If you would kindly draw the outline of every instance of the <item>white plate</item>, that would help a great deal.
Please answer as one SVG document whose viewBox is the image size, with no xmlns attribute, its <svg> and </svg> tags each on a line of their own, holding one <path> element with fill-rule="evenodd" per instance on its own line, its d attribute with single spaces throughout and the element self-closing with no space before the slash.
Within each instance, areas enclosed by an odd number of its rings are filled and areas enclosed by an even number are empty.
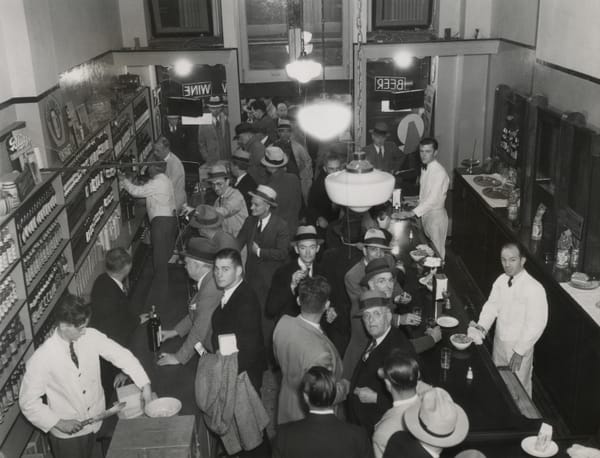
<svg viewBox="0 0 600 458">
<path fill-rule="evenodd" d="M 419 283 L 425 286 L 430 290 L 428 291 L 432 291 L 433 289 L 431 278 L 430 276 L 425 276 L 418 279 Z"/>
<path fill-rule="evenodd" d="M 527 453 L 532 456 L 537 457 L 551 457 L 555 455 L 558 451 L 558 446 L 554 441 L 550 441 L 547 446 L 546 450 L 543 452 L 537 451 L 534 447 L 538 436 L 530 436 L 522 440 L 521 445 L 522 449 Z"/>
<path fill-rule="evenodd" d="M 460 323 L 459 322 L 456 318 L 449 316 L 440 316 L 436 321 L 438 325 L 444 328 L 451 328 L 456 326 Z"/>
</svg>

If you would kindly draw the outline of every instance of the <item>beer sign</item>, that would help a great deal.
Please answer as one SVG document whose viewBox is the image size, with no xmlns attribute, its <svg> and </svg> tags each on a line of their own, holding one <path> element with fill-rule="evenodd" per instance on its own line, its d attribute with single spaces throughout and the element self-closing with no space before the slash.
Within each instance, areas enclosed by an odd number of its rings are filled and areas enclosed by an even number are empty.
<svg viewBox="0 0 600 458">
<path fill-rule="evenodd" d="M 377 92 L 388 92 L 395 93 L 404 91 L 407 89 L 406 78 L 399 76 L 375 76 L 374 81 L 374 90 Z"/>
</svg>

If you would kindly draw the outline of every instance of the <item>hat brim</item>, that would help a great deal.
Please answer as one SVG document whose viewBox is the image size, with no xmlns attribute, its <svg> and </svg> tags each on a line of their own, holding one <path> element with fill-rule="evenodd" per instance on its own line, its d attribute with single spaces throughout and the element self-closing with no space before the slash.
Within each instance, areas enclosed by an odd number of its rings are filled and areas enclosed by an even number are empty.
<svg viewBox="0 0 600 458">
<path fill-rule="evenodd" d="M 212 176 L 210 176 L 206 179 L 210 182 L 213 181 L 217 179 L 224 178 L 226 179 L 229 178 L 229 175 L 225 173 L 219 173 Z"/>
<path fill-rule="evenodd" d="M 285 156 L 281 164 L 275 164 L 268 161 L 267 161 L 266 157 L 263 157 L 261 160 L 261 164 L 267 167 L 280 168 L 285 166 L 288 162 L 288 158 L 286 157 Z"/>
<path fill-rule="evenodd" d="M 215 261 L 215 256 L 213 255 L 196 255 L 184 250 L 181 254 L 185 257 L 188 257 L 192 259 L 207 263 L 213 264 Z"/>
<path fill-rule="evenodd" d="M 375 305 L 371 305 L 361 309 L 353 315 L 352 316 L 356 318 L 361 318 L 366 310 L 377 307 L 385 307 L 389 309 L 392 313 L 394 310 L 394 304 L 390 302 L 391 303 L 385 304 Z"/>
<path fill-rule="evenodd" d="M 250 191 L 247 192 L 251 196 L 259 198 L 263 200 L 273 207 L 277 207 L 278 206 L 276 201 L 265 195 Z"/>
<path fill-rule="evenodd" d="M 389 135 L 389 131 L 383 131 L 379 129 L 374 128 L 369 132 L 381 135 Z"/>
<path fill-rule="evenodd" d="M 373 247 L 380 248 L 384 250 L 391 250 L 391 247 L 388 246 L 381 243 L 374 243 L 356 242 L 355 245 L 358 248 L 362 250 L 363 248 L 368 247 Z"/>
<path fill-rule="evenodd" d="M 374 277 L 375 276 L 382 273 L 391 273 L 394 277 L 397 275 L 398 271 L 399 270 L 394 267 L 387 267 L 389 268 L 384 268 L 378 269 L 365 275 L 361 280 L 360 283 L 361 286 L 366 287 L 368 286 L 368 281 Z"/>
<path fill-rule="evenodd" d="M 404 418 L 406 426 L 410 433 L 414 435 L 419 440 L 429 445 L 446 448 L 451 447 L 460 443 L 466 438 L 469 430 L 469 420 L 464 410 L 459 405 L 455 403 L 457 411 L 457 420 L 455 428 L 451 435 L 444 437 L 436 437 L 427 432 L 421 425 L 419 418 L 419 414 L 420 402 L 410 407 L 405 413 Z"/>
<path fill-rule="evenodd" d="M 195 218 L 191 218 L 189 225 L 194 228 L 198 229 L 203 228 L 208 228 L 208 229 L 221 227 L 223 222 L 223 218 L 221 214 L 218 214 L 215 221 L 211 222 L 204 223 L 200 222 Z"/>
<path fill-rule="evenodd" d="M 316 235 L 308 234 L 306 234 L 292 240 L 291 243 L 292 246 L 296 246 L 299 242 L 307 240 L 315 240 L 318 245 L 322 245 L 324 243 L 324 239 L 321 238 Z"/>
</svg>

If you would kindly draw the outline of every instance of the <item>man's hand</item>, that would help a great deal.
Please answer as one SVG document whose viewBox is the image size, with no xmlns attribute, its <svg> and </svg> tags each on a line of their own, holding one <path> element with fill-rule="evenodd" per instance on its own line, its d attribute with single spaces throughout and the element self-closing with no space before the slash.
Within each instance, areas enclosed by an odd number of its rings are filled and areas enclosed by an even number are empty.
<svg viewBox="0 0 600 458">
<path fill-rule="evenodd" d="M 291 285 L 290 285 L 292 290 L 294 291 L 300 282 L 301 281 L 306 277 L 308 272 L 307 270 L 299 269 L 292 274 Z"/>
<path fill-rule="evenodd" d="M 442 338 L 442 334 L 440 326 L 434 326 L 436 327 L 426 329 L 424 333 L 430 336 L 434 339 L 435 343 L 438 343 Z"/>
<path fill-rule="evenodd" d="M 115 376 L 113 383 L 113 387 L 116 388 L 123 386 L 129 382 L 130 382 L 130 378 L 125 373 L 121 372 Z"/>
<path fill-rule="evenodd" d="M 377 393 L 370 388 L 366 387 L 356 387 L 353 393 L 359 398 L 361 403 L 377 403 Z"/>
<path fill-rule="evenodd" d="M 520 369 L 523 357 L 523 356 L 515 352 L 513 352 L 513 354 L 509 362 L 509 367 L 512 372 L 516 372 Z"/>
<path fill-rule="evenodd" d="M 402 219 L 406 219 L 414 217 L 415 215 L 413 211 L 401 211 L 403 212 L 399 212 L 399 218 Z"/>
<path fill-rule="evenodd" d="M 174 330 L 162 330 L 161 333 L 161 341 L 163 342 L 175 337 L 178 335 L 176 331 Z"/>
<path fill-rule="evenodd" d="M 321 216 L 319 216 L 316 221 L 316 226 L 324 229 L 328 227 L 328 223 L 327 219 Z"/>
<path fill-rule="evenodd" d="M 325 316 L 327 323 L 331 324 L 337 317 L 338 315 L 334 308 L 330 307 L 326 309 Z"/>
<path fill-rule="evenodd" d="M 157 362 L 158 365 L 161 366 L 172 365 L 176 365 L 180 364 L 180 363 L 173 354 L 169 353 L 161 353 Z"/>
<path fill-rule="evenodd" d="M 257 256 L 259 256 L 260 249 L 259 245 L 255 242 L 253 242 L 251 249 L 252 253 Z"/>
<path fill-rule="evenodd" d="M 57 430 L 65 434 L 73 434 L 79 432 L 83 427 L 82 422 L 75 420 L 66 420 L 60 419 L 54 427 Z"/>
<path fill-rule="evenodd" d="M 421 317 L 417 315 L 411 313 L 407 313 L 405 314 L 399 315 L 399 324 L 401 325 L 416 326 L 420 325 L 421 321 Z"/>
<path fill-rule="evenodd" d="M 342 378 L 344 379 L 339 380 L 338 384 L 340 385 L 344 393 L 349 393 L 350 385 L 350 381 L 346 379 Z"/>
<path fill-rule="evenodd" d="M 143 313 L 139 315 L 140 325 L 141 325 L 147 322 L 150 318 L 150 314 L 148 313 Z"/>
<path fill-rule="evenodd" d="M 141 395 L 142 401 L 143 406 L 145 406 L 152 401 L 153 397 L 150 382 L 142 387 Z"/>
<path fill-rule="evenodd" d="M 186 203 L 184 203 L 180 211 L 180 216 L 185 217 L 187 216 L 195 210 L 195 208 L 190 206 Z"/>
</svg>

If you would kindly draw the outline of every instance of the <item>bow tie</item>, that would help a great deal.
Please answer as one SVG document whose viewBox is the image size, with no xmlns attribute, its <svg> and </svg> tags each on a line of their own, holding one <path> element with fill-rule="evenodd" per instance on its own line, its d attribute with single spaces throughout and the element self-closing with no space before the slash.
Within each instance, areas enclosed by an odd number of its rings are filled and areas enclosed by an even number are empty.
<svg viewBox="0 0 600 458">
<path fill-rule="evenodd" d="M 423 171 L 427 170 L 427 164 L 422 164 L 421 167 Z"/>
</svg>

